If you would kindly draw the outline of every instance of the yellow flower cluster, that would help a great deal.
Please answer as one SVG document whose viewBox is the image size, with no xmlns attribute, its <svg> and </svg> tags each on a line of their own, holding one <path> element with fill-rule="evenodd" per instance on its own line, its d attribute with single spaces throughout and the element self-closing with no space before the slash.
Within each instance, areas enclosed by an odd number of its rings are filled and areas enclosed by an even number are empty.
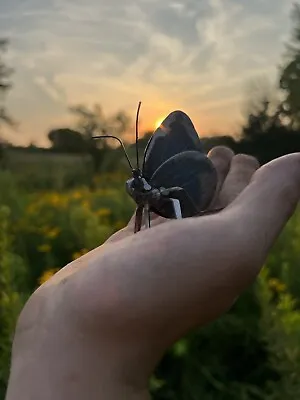
<svg viewBox="0 0 300 400">
<path fill-rule="evenodd" d="M 50 207 L 64 209 L 67 207 L 69 200 L 67 195 L 66 194 L 62 194 L 55 192 L 48 192 L 50 193 L 46 193 L 40 194 L 34 198 L 32 202 L 27 206 L 26 212 L 29 216 L 36 215 L 42 211 L 44 209 L 50 206 Z"/>
<path fill-rule="evenodd" d="M 87 200 L 83 200 L 81 203 L 82 208 L 86 210 L 90 210 L 90 202 Z"/>
<path fill-rule="evenodd" d="M 61 229 L 57 227 L 52 227 L 52 228 L 48 226 L 44 226 L 39 229 L 39 232 L 44 235 L 44 237 L 48 238 L 49 239 L 53 239 L 57 238 L 61 231 Z"/>
<path fill-rule="evenodd" d="M 91 209 L 92 201 L 101 202 L 101 199 L 106 198 L 116 198 L 119 194 L 119 190 L 110 188 L 99 189 L 94 192 L 90 192 L 85 188 L 84 188 L 62 193 L 56 192 L 46 192 L 40 193 L 34 196 L 31 201 L 28 205 L 26 209 L 26 215 L 31 216 L 38 215 L 45 210 L 58 209 L 65 209 L 70 207 L 74 203 L 80 204 L 83 208 L 87 209 Z M 111 214 L 111 210 L 106 207 L 100 208 L 97 212 L 101 216 L 107 216 Z"/>
<path fill-rule="evenodd" d="M 37 250 L 42 253 L 47 253 L 51 252 L 52 248 L 49 244 L 45 243 L 46 244 L 41 244 L 43 245 L 38 246 Z"/>
<path fill-rule="evenodd" d="M 82 198 L 83 197 L 83 193 L 79 191 L 74 191 L 72 194 L 72 199 L 78 200 Z"/>
<path fill-rule="evenodd" d="M 124 177 L 117 178 L 113 175 L 97 177 L 96 182 L 101 188 L 92 191 L 87 187 L 78 187 L 74 190 L 64 191 L 41 191 L 28 195 L 28 203 L 22 218 L 20 218 L 14 226 L 14 233 L 26 238 L 31 248 L 35 248 L 38 253 L 43 257 L 43 261 L 54 265 L 59 263 L 61 256 L 63 264 L 67 260 L 76 260 L 88 252 L 90 248 L 94 246 L 97 241 L 93 241 L 93 234 L 90 230 L 95 229 L 95 235 L 100 238 L 100 242 L 104 240 L 108 234 L 121 229 L 127 224 L 120 214 L 119 203 L 123 210 L 125 205 L 123 199 L 123 189 Z M 57 270 L 53 268 L 46 270 L 39 280 L 40 284 L 49 279 Z M 71 241 L 81 237 L 82 228 L 82 249 L 73 246 Z M 119 178 L 122 186 L 116 184 Z M 128 199 L 128 209 L 132 203 Z M 86 227 L 83 221 L 87 218 Z M 64 237 L 67 243 L 62 243 Z"/>
<path fill-rule="evenodd" d="M 90 251 L 87 249 L 81 249 L 80 251 L 76 252 L 72 255 L 72 259 L 75 260 L 88 253 Z"/>
<path fill-rule="evenodd" d="M 98 217 L 106 217 L 111 215 L 111 210 L 107 208 L 102 208 L 98 209 L 95 213 Z"/>
<path fill-rule="evenodd" d="M 118 230 L 123 229 L 126 225 L 125 221 L 121 220 L 118 220 L 115 224 L 115 229 Z"/>
<path fill-rule="evenodd" d="M 39 279 L 39 284 L 41 285 L 51 278 L 55 273 L 59 271 L 59 269 L 57 268 L 51 268 L 53 269 L 49 269 L 44 272 Z"/>
<path fill-rule="evenodd" d="M 270 289 L 278 293 L 280 293 L 286 291 L 286 285 L 280 281 L 281 280 L 275 278 L 271 278 L 268 283 Z"/>
</svg>

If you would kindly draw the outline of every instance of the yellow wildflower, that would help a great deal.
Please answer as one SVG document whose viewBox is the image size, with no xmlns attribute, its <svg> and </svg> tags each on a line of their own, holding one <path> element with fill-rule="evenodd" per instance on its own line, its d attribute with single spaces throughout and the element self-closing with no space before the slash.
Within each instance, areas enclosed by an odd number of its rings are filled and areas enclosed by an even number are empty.
<svg viewBox="0 0 300 400">
<path fill-rule="evenodd" d="M 286 285 L 279 280 L 275 278 L 273 278 L 269 280 L 269 288 L 277 292 L 282 292 L 286 290 Z"/>
<path fill-rule="evenodd" d="M 51 268 L 53 269 L 49 269 L 43 272 L 43 273 L 39 279 L 39 284 L 41 285 L 47 281 L 49 279 L 57 272 L 58 272 L 59 269 L 55 268 Z"/>
<path fill-rule="evenodd" d="M 39 246 L 37 247 L 39 248 L 37 248 L 39 252 L 45 253 L 49 253 L 51 250 L 51 246 L 48 244 L 43 244 Z"/>
<path fill-rule="evenodd" d="M 72 259 L 75 260 L 79 258 L 85 254 L 89 252 L 89 250 L 87 249 L 81 249 L 80 251 L 76 252 L 72 255 Z"/>
<path fill-rule="evenodd" d="M 96 211 L 96 215 L 99 217 L 103 217 L 108 216 L 111 214 L 111 210 L 107 208 L 100 208 L 100 209 Z"/>
<path fill-rule="evenodd" d="M 31 203 L 27 206 L 26 210 L 27 214 L 31 215 L 35 213 L 37 211 L 37 207 L 38 208 L 36 203 Z"/>
<path fill-rule="evenodd" d="M 45 196 L 45 197 L 44 201 L 52 206 L 59 208 L 64 208 L 68 203 L 68 198 L 65 196 L 61 194 L 57 193 L 50 193 L 49 195 Z"/>
<path fill-rule="evenodd" d="M 84 209 L 90 209 L 90 205 L 88 201 L 86 200 L 81 203 L 81 204 Z"/>
<path fill-rule="evenodd" d="M 124 221 L 120 220 L 116 222 L 115 227 L 118 231 L 119 230 L 125 227 L 125 225 L 126 225 Z"/>
<path fill-rule="evenodd" d="M 78 192 L 80 191 L 76 191 L 72 194 L 72 198 L 74 199 L 78 199 L 82 198 L 82 193 Z"/>
<path fill-rule="evenodd" d="M 50 197 L 49 201 L 50 203 L 51 204 L 55 206 L 55 205 L 59 205 L 60 203 L 60 197 L 57 193 L 53 193 Z"/>
<path fill-rule="evenodd" d="M 53 239 L 57 237 L 59 234 L 61 230 L 58 228 L 53 228 L 49 230 L 46 233 L 46 237 L 50 238 L 48 239 Z"/>
</svg>

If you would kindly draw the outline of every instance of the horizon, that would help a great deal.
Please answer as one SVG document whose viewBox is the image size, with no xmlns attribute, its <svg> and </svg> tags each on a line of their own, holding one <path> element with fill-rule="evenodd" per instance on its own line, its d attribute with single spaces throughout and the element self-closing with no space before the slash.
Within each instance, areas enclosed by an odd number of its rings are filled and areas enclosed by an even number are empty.
<svg viewBox="0 0 300 400">
<path fill-rule="evenodd" d="M 25 4 L 20 0 L 14 0 L 0 5 L 0 37 L 7 37 L 10 42 L 5 61 L 16 71 L 12 77 L 13 87 L 7 98 L 6 104 L 10 113 L 20 124 L 17 132 L 4 128 L 4 138 L 20 145 L 27 145 L 32 141 L 38 146 L 48 147 L 47 133 L 52 129 L 67 127 L 74 128 L 74 119 L 68 111 L 69 106 L 80 104 L 91 106 L 98 102 L 106 115 L 123 109 L 134 120 L 138 101 L 142 101 L 140 132 L 153 131 L 157 122 L 174 110 L 181 109 L 190 116 L 200 136 L 237 133 L 243 120 L 244 107 L 248 99 L 247 84 L 265 77 L 272 84 L 276 83 L 278 70 L 292 26 L 290 17 L 293 1 L 273 0 L 255 0 L 250 3 L 245 0 L 191 0 L 184 2 L 171 0 L 161 3 L 157 0 L 129 0 L 121 4 L 115 0 L 90 0 L 84 5 L 78 1 L 50 0 L 28 0 Z"/>
</svg>

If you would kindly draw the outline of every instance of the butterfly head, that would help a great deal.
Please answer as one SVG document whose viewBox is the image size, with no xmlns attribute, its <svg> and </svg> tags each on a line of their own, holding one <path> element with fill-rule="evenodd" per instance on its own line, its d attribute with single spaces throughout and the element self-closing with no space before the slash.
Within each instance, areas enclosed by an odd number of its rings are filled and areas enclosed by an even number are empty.
<svg viewBox="0 0 300 400">
<path fill-rule="evenodd" d="M 138 169 L 134 169 L 132 172 L 132 178 L 128 179 L 126 183 L 126 188 L 127 192 L 136 202 L 138 204 L 143 200 L 141 199 L 146 199 L 147 195 L 151 192 L 152 188 L 152 187 L 142 175 L 141 171 Z"/>
</svg>

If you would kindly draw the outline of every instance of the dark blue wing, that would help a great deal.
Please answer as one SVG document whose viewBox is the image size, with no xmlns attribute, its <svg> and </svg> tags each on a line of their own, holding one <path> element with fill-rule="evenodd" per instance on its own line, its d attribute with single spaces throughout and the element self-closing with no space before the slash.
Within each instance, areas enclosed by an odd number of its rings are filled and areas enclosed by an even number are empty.
<svg viewBox="0 0 300 400">
<path fill-rule="evenodd" d="M 186 151 L 172 157 L 162 164 L 154 173 L 149 182 L 152 187 L 161 188 L 181 187 L 183 191 L 171 197 L 180 199 L 183 217 L 191 217 L 196 215 L 207 208 L 212 200 L 217 186 L 217 174 L 215 168 L 209 158 L 197 151 Z M 163 206 L 153 211 L 167 218 L 175 218 L 173 208 L 169 201 L 165 201 Z"/>
<path fill-rule="evenodd" d="M 175 155 L 185 151 L 195 151 L 204 152 L 201 142 L 192 122 L 188 116 L 183 111 L 174 111 L 166 117 L 159 128 L 154 133 L 149 141 L 145 150 L 142 172 L 143 176 L 149 181 L 157 169 L 168 159 Z"/>
</svg>

